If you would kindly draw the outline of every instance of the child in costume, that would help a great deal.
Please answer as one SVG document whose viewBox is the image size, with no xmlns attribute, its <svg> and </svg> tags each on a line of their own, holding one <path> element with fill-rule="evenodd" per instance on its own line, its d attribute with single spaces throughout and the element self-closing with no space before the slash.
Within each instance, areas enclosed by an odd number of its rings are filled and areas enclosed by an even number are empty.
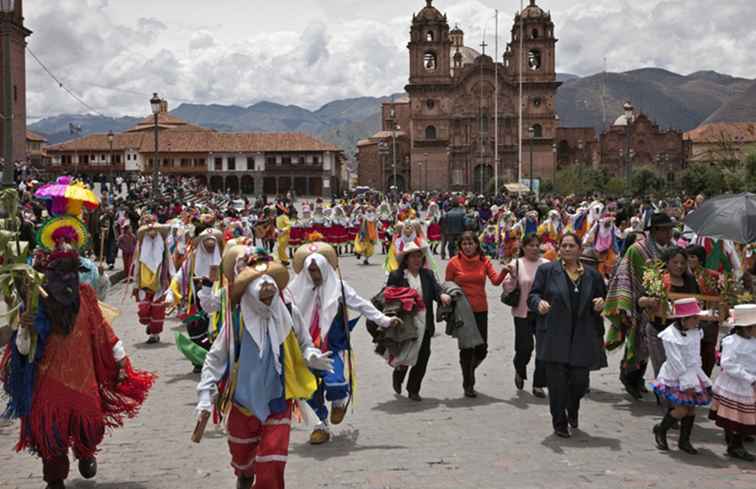
<svg viewBox="0 0 756 489">
<path fill-rule="evenodd" d="M 717 425 L 725 430 L 725 439 L 727 443 L 727 453 L 732 457 L 747 461 L 753 462 L 755 457 L 744 448 L 745 437 L 756 435 L 756 304 L 736 305 L 730 312 L 730 324 L 733 332 L 721 340 L 722 355 L 720 362 L 721 370 L 714 383 L 713 390 L 713 400 L 709 416 Z"/>
<path fill-rule="evenodd" d="M 654 390 L 657 395 L 667 400 L 672 407 L 660 423 L 654 426 L 653 430 L 657 448 L 664 451 L 669 450 L 667 439 L 667 431 L 679 420 L 681 428 L 678 445 L 681 450 L 689 454 L 698 454 L 697 450 L 689 443 L 694 424 L 696 406 L 704 406 L 710 404 L 711 398 L 709 391 L 712 384 L 701 368 L 700 344 L 703 334 L 699 326 L 699 317 L 702 313 L 696 298 L 675 300 L 673 307 L 673 316 L 675 322 L 657 335 L 663 341 L 666 359 L 654 384 Z"/>
<path fill-rule="evenodd" d="M 489 223 L 479 237 L 481 249 L 485 255 L 492 259 L 496 259 L 497 251 L 497 234 L 496 225 L 492 223 Z"/>
</svg>

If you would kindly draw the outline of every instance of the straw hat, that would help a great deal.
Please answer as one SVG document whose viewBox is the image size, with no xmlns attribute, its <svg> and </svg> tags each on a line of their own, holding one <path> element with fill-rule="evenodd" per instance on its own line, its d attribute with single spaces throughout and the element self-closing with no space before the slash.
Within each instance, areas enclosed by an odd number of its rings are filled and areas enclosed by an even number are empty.
<svg viewBox="0 0 756 489">
<path fill-rule="evenodd" d="M 260 261 L 260 262 L 241 271 L 235 279 L 230 288 L 231 292 L 231 302 L 233 306 L 239 303 L 247 288 L 250 284 L 263 275 L 269 275 L 275 282 L 280 292 L 283 291 L 289 283 L 289 273 L 287 269 L 279 263 L 272 261 Z"/>
<path fill-rule="evenodd" d="M 157 230 L 160 235 L 165 239 L 169 235 L 171 228 L 169 225 L 157 224 L 149 224 L 140 227 L 137 233 L 137 237 L 138 241 L 142 240 L 147 232 L 153 229 Z"/>
<path fill-rule="evenodd" d="M 401 251 L 397 251 L 396 258 L 399 263 L 402 263 L 405 257 L 414 252 L 420 252 L 424 255 L 428 247 L 425 242 L 418 243 L 416 240 L 405 245 Z"/>
<path fill-rule="evenodd" d="M 206 228 L 199 234 L 193 238 L 192 243 L 195 249 L 199 247 L 200 243 L 206 239 L 211 238 L 215 238 L 217 244 L 220 248 L 222 254 L 225 244 L 223 232 L 219 230 L 212 228 Z"/>
<path fill-rule="evenodd" d="M 756 325 L 756 304 L 742 304 L 740 305 L 735 305 L 733 309 L 730 310 L 730 326 L 735 326 L 746 327 Z"/>
<path fill-rule="evenodd" d="M 313 242 L 300 246 L 295 253 L 292 264 L 293 269 L 295 273 L 300 273 L 304 267 L 304 262 L 308 256 L 314 253 L 318 253 L 324 256 L 334 269 L 338 269 L 339 264 L 337 255 L 333 247 L 327 243 L 321 242 Z"/>
<path fill-rule="evenodd" d="M 239 244 L 227 246 L 222 255 L 222 259 L 221 268 L 224 275 L 230 283 L 234 281 L 236 273 L 235 272 L 236 264 L 240 258 L 244 257 L 247 252 L 248 248 L 247 246 Z"/>
</svg>

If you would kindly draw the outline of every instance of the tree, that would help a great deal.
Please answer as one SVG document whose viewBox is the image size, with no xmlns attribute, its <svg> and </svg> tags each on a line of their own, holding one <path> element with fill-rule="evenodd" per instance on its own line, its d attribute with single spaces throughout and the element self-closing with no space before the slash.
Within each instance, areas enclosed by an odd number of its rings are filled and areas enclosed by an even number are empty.
<svg viewBox="0 0 756 489">
<path fill-rule="evenodd" d="M 557 171 L 554 189 L 558 194 L 567 195 L 571 194 L 584 195 L 596 192 L 603 192 L 609 177 L 603 169 L 598 170 L 588 167 L 577 165 Z"/>
<path fill-rule="evenodd" d="M 680 181 L 683 190 L 689 194 L 719 195 L 725 191 L 726 186 L 723 172 L 708 163 L 692 163 L 684 172 Z"/>
<path fill-rule="evenodd" d="M 649 167 L 642 167 L 633 170 L 630 184 L 633 194 L 642 195 L 652 192 L 663 190 L 667 185 L 665 180 L 657 175 L 653 168 Z"/>
</svg>

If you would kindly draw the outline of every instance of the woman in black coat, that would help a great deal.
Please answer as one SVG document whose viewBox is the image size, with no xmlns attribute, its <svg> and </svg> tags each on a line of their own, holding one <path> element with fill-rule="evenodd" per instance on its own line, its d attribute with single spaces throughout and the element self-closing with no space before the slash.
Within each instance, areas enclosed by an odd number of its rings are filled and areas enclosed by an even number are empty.
<svg viewBox="0 0 756 489">
<path fill-rule="evenodd" d="M 596 270 L 582 266 L 579 260 L 581 252 L 581 242 L 574 233 L 566 233 L 560 240 L 558 261 L 542 265 L 538 268 L 528 299 L 529 310 L 539 313 L 536 325 L 537 347 L 537 358 L 544 363 L 553 425 L 556 435 L 566 438 L 570 436 L 569 427 L 577 429 L 580 401 L 588 388 L 589 370 L 595 363 L 597 334 L 596 335 L 597 315 L 603 310 L 605 289 L 602 277 Z"/>
<path fill-rule="evenodd" d="M 422 381 L 426 372 L 431 350 L 430 345 L 431 339 L 435 332 L 434 322 L 435 320 L 433 302 L 449 303 L 452 299 L 447 295 L 441 293 L 441 288 L 434 274 L 431 270 L 424 268 L 426 248 L 412 243 L 397 257 L 400 261 L 400 267 L 388 276 L 387 286 L 398 287 L 411 287 L 410 278 L 416 283 L 418 278 L 422 289 L 421 293 L 425 307 L 425 331 L 416 363 L 409 371 L 409 379 L 407 383 L 408 398 L 416 402 L 422 400 L 419 394 Z M 403 383 L 408 371 L 408 367 L 399 367 L 393 370 L 393 387 L 396 393 L 400 396 Z"/>
</svg>

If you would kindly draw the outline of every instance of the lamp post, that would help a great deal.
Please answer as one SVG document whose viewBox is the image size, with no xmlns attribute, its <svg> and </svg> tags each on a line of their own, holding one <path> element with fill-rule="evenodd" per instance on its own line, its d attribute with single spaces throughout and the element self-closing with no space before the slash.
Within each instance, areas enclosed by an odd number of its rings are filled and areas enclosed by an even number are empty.
<svg viewBox="0 0 756 489">
<path fill-rule="evenodd" d="M 631 152 L 630 148 L 631 144 L 631 127 L 634 120 L 634 109 L 632 104 L 629 101 L 624 104 L 625 124 L 625 134 L 624 167 L 626 183 L 626 186 L 629 190 L 631 181 Z"/>
<path fill-rule="evenodd" d="M 428 153 L 424 153 L 424 159 L 425 163 L 424 170 L 425 171 L 424 176 L 424 191 L 428 191 L 429 190 L 428 185 L 428 175 L 429 157 Z"/>
<path fill-rule="evenodd" d="M 154 141 L 155 145 L 154 150 L 154 155 L 152 181 L 152 200 L 156 204 L 159 191 L 159 127 L 158 125 L 162 102 L 157 93 L 154 93 L 152 98 L 150 100 L 151 107 L 154 118 Z"/>
<path fill-rule="evenodd" d="M 5 162 L 3 170 L 2 185 L 5 188 L 14 187 L 13 139 L 13 131 L 12 122 L 13 122 L 11 66 L 10 56 L 11 46 L 10 40 L 11 36 L 12 25 L 10 17 L 15 9 L 15 0 L 0 0 L 0 13 L 2 16 L 0 28 L 3 39 L 3 91 L 4 95 L 3 100 L 4 107 L 3 116 L 4 121 L 3 126 L 3 155 Z"/>
<path fill-rule="evenodd" d="M 553 171 L 552 186 L 554 189 L 556 185 L 557 163 L 558 163 L 557 158 L 557 147 L 556 143 L 552 143 L 553 165 Z"/>
<path fill-rule="evenodd" d="M 396 132 L 400 130 L 400 126 L 396 122 L 396 113 L 393 107 L 390 112 L 390 116 L 392 131 L 392 157 L 393 179 L 393 186 L 398 191 L 397 184 L 397 165 L 396 142 Z"/>
<path fill-rule="evenodd" d="M 529 187 L 531 194 L 533 191 L 533 149 L 534 135 L 535 131 L 532 126 L 528 128 L 529 140 Z"/>
<path fill-rule="evenodd" d="M 107 135 L 107 137 L 109 144 L 109 156 L 110 170 L 109 175 L 110 195 L 112 195 L 114 191 L 114 170 L 115 172 L 113 157 L 113 150 L 114 134 L 112 130 L 110 130 Z"/>
</svg>

